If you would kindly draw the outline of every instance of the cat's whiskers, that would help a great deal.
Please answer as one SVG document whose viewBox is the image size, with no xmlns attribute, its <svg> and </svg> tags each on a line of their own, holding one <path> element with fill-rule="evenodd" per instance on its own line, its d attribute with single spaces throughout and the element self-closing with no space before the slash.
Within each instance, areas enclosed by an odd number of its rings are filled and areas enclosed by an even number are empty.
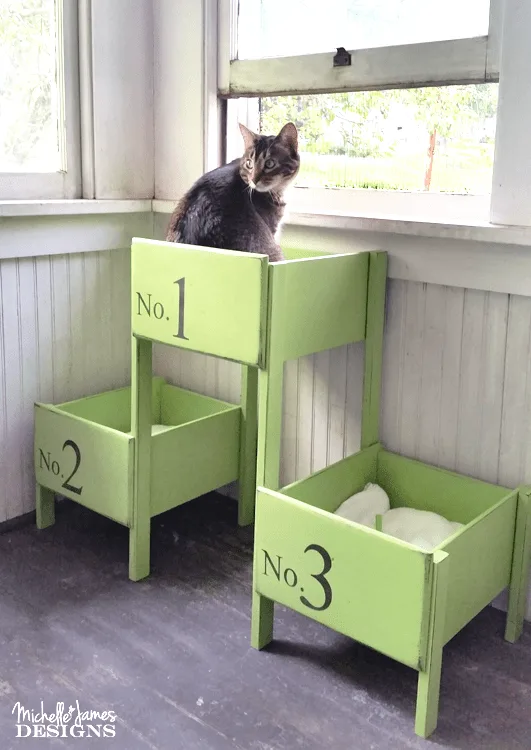
<svg viewBox="0 0 531 750">
<path fill-rule="evenodd" d="M 252 200 L 253 187 L 254 183 L 250 182 L 248 183 L 247 183 L 244 189 L 248 193 L 250 201 L 251 200 Z"/>
</svg>

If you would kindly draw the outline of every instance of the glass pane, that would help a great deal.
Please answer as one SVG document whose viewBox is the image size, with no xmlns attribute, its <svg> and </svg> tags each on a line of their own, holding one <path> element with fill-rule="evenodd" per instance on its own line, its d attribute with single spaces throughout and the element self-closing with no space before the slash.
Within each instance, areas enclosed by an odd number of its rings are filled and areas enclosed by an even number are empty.
<svg viewBox="0 0 531 750">
<path fill-rule="evenodd" d="M 0 171 L 16 172 L 54 172 L 61 169 L 58 123 L 57 49 L 56 28 L 56 2 L 52 0 L 0 0 Z"/>
<path fill-rule="evenodd" d="M 368 188 L 372 189 L 490 194 L 494 143 L 498 84 L 482 84 L 401 90 L 263 98 L 254 100 L 258 119 L 257 124 L 260 131 L 269 134 L 277 133 L 286 122 L 292 121 L 298 126 L 301 157 L 301 167 L 296 182 L 297 186 Z"/>
<path fill-rule="evenodd" d="M 354 49 L 463 38 L 486 35 L 488 31 L 489 11 L 489 0 L 450 0 L 435 3 L 428 0 L 328 0 L 324 3 L 320 0 L 240 0 L 238 24 L 238 58 L 243 59 L 298 55 L 332 51 L 341 45 L 347 49 Z"/>
</svg>

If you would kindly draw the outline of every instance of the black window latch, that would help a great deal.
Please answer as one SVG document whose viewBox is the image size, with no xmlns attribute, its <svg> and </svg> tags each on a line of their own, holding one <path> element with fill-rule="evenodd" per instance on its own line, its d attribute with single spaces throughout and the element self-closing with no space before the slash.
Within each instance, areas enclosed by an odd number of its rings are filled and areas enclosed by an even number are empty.
<svg viewBox="0 0 531 750">
<path fill-rule="evenodd" d="M 336 48 L 336 54 L 333 59 L 333 67 L 350 66 L 351 64 L 351 55 L 344 47 Z"/>
</svg>

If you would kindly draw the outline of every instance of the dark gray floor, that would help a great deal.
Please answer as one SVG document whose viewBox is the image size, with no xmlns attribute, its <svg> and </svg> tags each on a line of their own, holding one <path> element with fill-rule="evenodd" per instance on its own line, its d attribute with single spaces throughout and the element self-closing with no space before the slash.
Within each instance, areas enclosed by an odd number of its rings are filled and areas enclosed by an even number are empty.
<svg viewBox="0 0 531 750">
<path fill-rule="evenodd" d="M 295 613 L 277 608 L 276 642 L 261 654 L 249 648 L 251 560 L 251 531 L 236 529 L 234 504 L 214 494 L 155 519 L 152 538 L 153 576 L 136 585 L 127 580 L 127 531 L 69 503 L 60 509 L 55 527 L 41 533 L 29 526 L 0 535 L 0 750 L 27 746 L 30 740 L 15 739 L 15 717 L 10 714 L 16 701 L 35 711 L 43 700 L 45 710 L 51 711 L 59 700 L 72 705 L 77 698 L 83 710 L 114 710 L 118 717 L 115 739 L 31 739 L 31 747 L 108 748 L 115 750 L 354 750 L 393 750 L 434 747 L 492 750 L 531 749 L 531 629 L 528 625 L 518 645 L 503 642 L 504 614 L 489 608 L 447 646 L 444 659 L 439 727 L 429 742 L 413 735 L 416 673 Z"/>
</svg>

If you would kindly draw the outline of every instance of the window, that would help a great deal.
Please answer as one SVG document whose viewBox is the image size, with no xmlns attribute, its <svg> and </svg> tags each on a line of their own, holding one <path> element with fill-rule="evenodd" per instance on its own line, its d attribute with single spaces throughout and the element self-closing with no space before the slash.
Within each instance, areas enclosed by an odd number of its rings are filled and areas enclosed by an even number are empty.
<svg viewBox="0 0 531 750">
<path fill-rule="evenodd" d="M 222 97 L 230 98 L 227 114 L 227 152 L 231 158 L 242 151 L 235 122 L 239 119 L 260 132 L 274 133 L 289 119 L 298 125 L 302 160 L 297 185 L 304 188 L 363 188 L 374 191 L 399 191 L 488 195 L 491 189 L 497 102 L 500 0 L 451 0 L 441 5 L 419 0 L 329 0 L 325 7 L 320 0 L 242 0 L 231 3 L 231 20 L 221 25 L 219 90 Z M 334 66 L 333 58 L 340 45 L 351 53 L 351 65 Z"/>
<path fill-rule="evenodd" d="M 71 0 L 3 0 L 0 4 L 0 199 L 71 198 L 79 196 L 79 123 L 77 85 L 77 32 L 76 3 Z"/>
<path fill-rule="evenodd" d="M 301 167 L 297 180 L 298 187 L 363 188 L 385 190 L 418 191 L 486 195 L 491 187 L 497 100 L 497 84 L 475 84 L 475 85 L 259 98 L 247 100 L 247 112 L 242 115 L 249 122 L 249 111 L 255 110 L 250 125 L 260 132 L 271 134 L 278 132 L 287 121 L 293 121 L 298 126 Z M 241 142 L 234 143 L 234 156 L 241 152 Z M 229 127 L 236 128 L 233 117 Z"/>
<path fill-rule="evenodd" d="M 488 34 L 489 16 L 489 3 L 484 0 L 448 0 L 443 3 L 435 3 L 424 0 L 328 0 L 324 13 L 322 0 L 243 0 L 239 5 L 237 59 L 250 59 L 310 54 L 334 50 L 340 44 L 350 50 L 482 36 Z"/>
</svg>

